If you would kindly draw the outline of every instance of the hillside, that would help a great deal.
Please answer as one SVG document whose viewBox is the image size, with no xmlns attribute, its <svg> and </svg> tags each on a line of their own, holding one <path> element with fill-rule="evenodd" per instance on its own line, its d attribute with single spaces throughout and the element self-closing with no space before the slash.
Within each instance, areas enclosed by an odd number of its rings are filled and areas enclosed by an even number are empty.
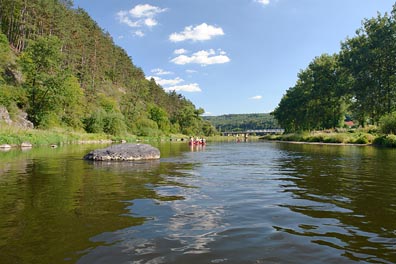
<svg viewBox="0 0 396 264">
<path fill-rule="evenodd" d="M 202 119 L 203 109 L 197 109 L 192 102 L 176 92 L 167 93 L 153 80 L 146 80 L 143 71 L 137 66 L 123 49 L 115 45 L 110 35 L 99 27 L 83 9 L 74 9 L 71 0 L 2 0 L 0 8 L 0 105 L 5 106 L 12 116 L 21 111 L 28 113 L 28 118 L 36 127 L 45 129 L 59 127 L 88 132 L 102 132 L 115 135 L 122 134 L 148 135 L 152 136 L 172 133 L 195 134 L 210 134 L 215 130 Z"/>
<path fill-rule="evenodd" d="M 233 114 L 217 116 L 205 116 L 204 119 L 210 122 L 219 132 L 224 131 L 234 131 L 255 130 L 271 128 L 279 128 L 278 124 L 272 115 L 265 113 L 256 113 L 254 114 Z"/>
</svg>

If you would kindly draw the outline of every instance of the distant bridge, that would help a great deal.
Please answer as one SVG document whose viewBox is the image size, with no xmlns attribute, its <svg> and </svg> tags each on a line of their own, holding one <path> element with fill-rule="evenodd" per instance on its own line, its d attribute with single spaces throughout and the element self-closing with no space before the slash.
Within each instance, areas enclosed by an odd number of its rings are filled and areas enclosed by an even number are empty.
<svg viewBox="0 0 396 264">
<path fill-rule="evenodd" d="M 271 134 L 282 134 L 284 133 L 284 129 L 263 129 L 259 130 L 254 130 L 238 131 L 226 132 L 222 132 L 220 133 L 224 136 L 239 136 L 256 135 L 261 136 Z"/>
</svg>

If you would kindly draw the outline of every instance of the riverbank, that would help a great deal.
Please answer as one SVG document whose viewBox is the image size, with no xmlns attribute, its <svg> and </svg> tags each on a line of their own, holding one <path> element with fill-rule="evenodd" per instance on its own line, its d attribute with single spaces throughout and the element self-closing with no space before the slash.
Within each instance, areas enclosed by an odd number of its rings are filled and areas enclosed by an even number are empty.
<svg viewBox="0 0 396 264">
<path fill-rule="evenodd" d="M 298 133 L 294 133 L 279 135 L 268 135 L 260 138 L 260 139 L 274 141 L 280 141 L 304 144 L 318 144 L 341 145 L 370 145 L 386 147 L 396 147 L 396 135 L 389 135 L 379 134 L 375 131 L 365 130 L 352 130 L 347 132 L 325 131 L 306 132 Z"/>
<path fill-rule="evenodd" d="M 46 130 L 23 128 L 1 124 L 0 129 L 0 146 L 7 146 L 14 148 L 23 146 L 24 143 L 28 143 L 34 146 L 57 146 L 67 144 L 77 144 L 100 143 L 123 142 L 152 141 L 161 141 L 170 140 L 177 141 L 185 137 L 182 135 L 177 135 L 153 137 L 139 137 L 135 135 L 126 134 L 121 136 L 117 136 L 101 133 L 92 133 L 78 132 L 59 128 L 59 129 Z"/>
</svg>

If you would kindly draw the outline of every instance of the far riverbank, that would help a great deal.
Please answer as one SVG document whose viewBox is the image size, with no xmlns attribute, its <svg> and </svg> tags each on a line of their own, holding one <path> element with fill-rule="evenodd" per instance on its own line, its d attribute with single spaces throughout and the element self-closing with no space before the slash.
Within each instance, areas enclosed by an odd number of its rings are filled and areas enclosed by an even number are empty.
<svg viewBox="0 0 396 264">
<path fill-rule="evenodd" d="M 327 131 L 304 132 L 298 133 L 294 133 L 279 135 L 269 135 L 259 138 L 265 140 L 287 142 L 298 144 L 317 144 L 340 145 L 350 145 L 365 146 L 370 145 L 388 147 L 396 147 L 396 136 L 392 134 L 386 135 L 377 133 L 376 131 L 354 130 L 345 132 Z"/>
<path fill-rule="evenodd" d="M 97 144 L 101 143 L 106 144 L 114 142 L 126 142 L 149 141 L 180 141 L 188 137 L 181 135 L 163 135 L 148 137 L 150 136 L 139 136 L 127 134 L 117 136 L 101 133 L 88 133 L 68 130 L 60 128 L 56 129 L 47 130 L 23 128 L 1 124 L 0 129 L 0 146 L 3 146 L 11 148 L 18 148 L 29 144 L 32 146 L 50 146 L 54 147 L 67 144 Z"/>
</svg>

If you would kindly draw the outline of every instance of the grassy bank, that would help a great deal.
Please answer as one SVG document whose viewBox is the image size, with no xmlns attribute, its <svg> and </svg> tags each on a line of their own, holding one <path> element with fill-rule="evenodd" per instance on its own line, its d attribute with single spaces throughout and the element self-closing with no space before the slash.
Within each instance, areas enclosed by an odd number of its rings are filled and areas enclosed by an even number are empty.
<svg viewBox="0 0 396 264">
<path fill-rule="evenodd" d="M 0 124 L 0 145 L 7 144 L 13 146 L 19 146 L 24 142 L 28 142 L 35 146 L 71 144 L 91 143 L 110 142 L 120 142 L 124 140 L 128 142 L 145 141 L 154 141 L 177 140 L 183 138 L 183 135 L 177 135 L 158 137 L 141 137 L 126 134 L 121 136 L 114 136 L 106 134 L 99 134 L 80 132 L 73 131 L 62 129 L 43 130 L 37 129 L 30 129 L 22 128 Z"/>
<path fill-rule="evenodd" d="M 396 147 L 396 135 L 389 135 L 379 134 L 375 128 L 367 128 L 365 129 L 359 129 L 339 132 L 335 131 L 323 131 L 307 132 L 295 133 L 279 135 L 268 135 L 261 138 L 265 140 L 288 141 L 314 143 L 342 144 L 372 145 L 386 147 Z"/>
<path fill-rule="evenodd" d="M 63 144 L 77 143 L 85 141 L 89 141 L 112 140 L 109 136 L 102 134 L 90 134 L 64 130 L 60 129 L 49 130 L 29 129 L 10 126 L 2 125 L 0 128 L 0 145 L 4 144 L 15 145 L 19 145 L 24 142 L 28 142 L 34 145 L 50 145 L 54 144 L 58 145 Z"/>
<path fill-rule="evenodd" d="M 361 145 L 369 144 L 373 144 L 377 136 L 374 134 L 364 131 L 335 132 L 316 131 L 314 132 L 307 132 L 297 133 L 278 135 L 269 135 L 262 138 L 268 140 L 286 141 L 305 142 L 326 143 L 349 144 L 363 144 Z"/>
</svg>

